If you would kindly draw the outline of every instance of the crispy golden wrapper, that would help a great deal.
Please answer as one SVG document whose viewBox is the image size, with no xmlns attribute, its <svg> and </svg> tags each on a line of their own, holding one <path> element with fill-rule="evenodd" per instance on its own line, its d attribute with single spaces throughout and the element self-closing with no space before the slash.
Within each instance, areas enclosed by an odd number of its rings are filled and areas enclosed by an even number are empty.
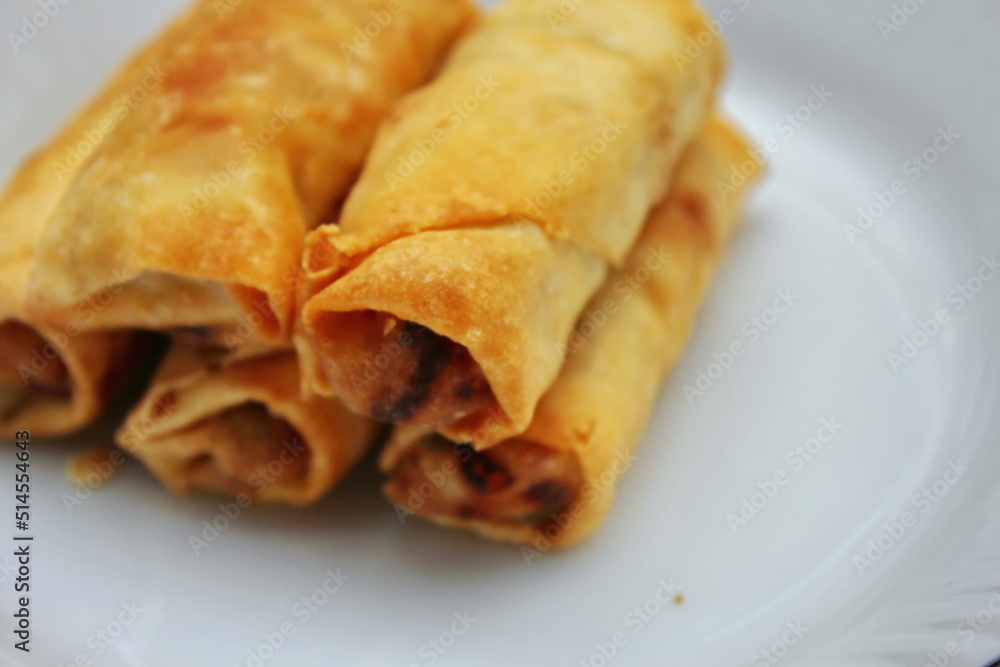
<svg viewBox="0 0 1000 667">
<path fill-rule="evenodd" d="M 715 39 L 698 60 L 678 61 L 692 36 L 704 29 L 704 16 L 689 0 L 589 0 L 562 14 L 554 0 L 508 0 L 459 43 L 437 79 L 405 100 L 382 129 L 361 176 L 344 207 L 339 226 L 316 229 L 308 241 L 303 335 L 299 341 L 309 390 L 340 396 L 354 409 L 378 419 L 416 426 L 443 427 L 450 437 L 485 447 L 522 431 L 562 365 L 564 347 L 575 321 L 613 268 L 624 261 L 653 205 L 664 197 L 677 159 L 710 110 L 722 67 L 721 45 Z"/>
<path fill-rule="evenodd" d="M 174 344 L 142 400 L 130 414 L 115 436 L 119 446 L 137 456 L 173 493 L 207 491 L 236 496 L 243 493 L 251 500 L 299 505 L 313 503 L 346 474 L 370 444 L 377 430 L 373 422 L 351 412 L 337 400 L 317 397 L 303 398 L 299 392 L 300 380 L 297 359 L 291 351 L 240 360 L 224 351 Z"/>
<path fill-rule="evenodd" d="M 483 452 L 411 429 L 399 429 L 382 455 L 382 465 L 391 475 L 384 491 L 402 512 L 413 512 L 440 523 L 470 529 L 486 537 L 517 541 L 542 549 L 570 546 L 594 532 L 610 508 L 618 477 L 630 467 L 634 450 L 642 437 L 661 382 L 682 353 L 702 301 L 736 223 L 746 188 L 729 185 L 732 167 L 748 159 L 748 144 L 722 120 L 709 120 L 685 155 L 668 198 L 652 213 L 627 263 L 605 283 L 578 323 L 562 372 L 539 404 L 529 428 L 523 433 Z"/>
<path fill-rule="evenodd" d="M 244 0 L 234 7 L 209 0 L 200 0 L 149 48 L 115 76 L 85 114 L 44 149 L 29 166 L 54 200 L 25 224 L 42 226 L 27 300 L 32 317 L 62 325 L 76 320 L 79 308 L 110 291 L 115 297 L 83 324 L 88 330 L 127 327 L 167 330 L 179 327 L 220 327 L 248 321 L 266 341 L 287 341 L 293 317 L 295 284 L 306 232 L 320 221 L 345 194 L 360 168 L 377 128 L 399 97 L 428 79 L 475 10 L 468 0 L 425 0 L 388 4 L 383 0 Z M 67 157 L 78 144 L 93 136 L 101 137 L 82 160 Z"/>
</svg>

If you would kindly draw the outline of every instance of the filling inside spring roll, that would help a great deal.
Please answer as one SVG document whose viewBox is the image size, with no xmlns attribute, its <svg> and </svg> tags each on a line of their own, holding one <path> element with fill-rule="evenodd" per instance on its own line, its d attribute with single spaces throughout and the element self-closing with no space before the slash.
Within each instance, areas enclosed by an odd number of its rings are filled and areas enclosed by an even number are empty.
<svg viewBox="0 0 1000 667">
<path fill-rule="evenodd" d="M 460 519 L 477 519 L 495 523 L 535 523 L 563 509 L 576 498 L 583 484 L 583 475 L 575 455 L 518 439 L 510 440 L 484 451 L 478 451 L 467 444 L 456 444 L 440 436 L 430 436 L 417 442 L 400 456 L 384 489 L 388 498 L 402 508 L 419 505 L 422 514 Z M 422 494 L 421 488 L 436 488 L 435 492 Z"/>
<path fill-rule="evenodd" d="M 632 453 L 641 439 L 663 377 L 681 355 L 707 288 L 737 221 L 745 187 L 722 191 L 732 165 L 746 158 L 748 147 L 743 139 L 719 119 L 711 119 L 688 150 L 675 177 L 672 192 L 653 212 L 626 264 L 606 282 L 581 317 L 570 340 L 566 363 L 540 402 L 527 429 L 515 437 L 478 451 L 415 428 L 397 428 L 380 462 L 390 476 L 384 490 L 400 512 L 415 513 L 439 523 L 466 528 L 487 537 L 536 544 L 536 548 L 567 547 L 592 533 L 609 510 L 618 479 L 633 463 Z"/>
<path fill-rule="evenodd" d="M 117 444 L 137 456 L 171 491 L 181 494 L 205 491 L 269 502 L 303 505 L 317 500 L 349 470 L 366 449 L 375 432 L 375 423 L 352 413 L 336 400 L 301 396 L 298 361 L 291 351 L 273 351 L 267 356 L 245 358 L 223 350 L 174 343 L 146 393 L 118 431 Z"/>
<path fill-rule="evenodd" d="M 609 274 L 624 263 L 652 207 L 665 196 L 679 156 L 710 111 L 724 58 L 718 39 L 707 45 L 702 56 L 679 68 L 677 58 L 703 27 L 703 13 L 689 0 L 588 0 L 553 25 L 550 0 L 508 0 L 488 15 L 457 45 L 437 78 L 402 101 L 382 129 L 336 224 L 318 228 L 307 239 L 299 346 L 314 392 L 337 396 L 361 413 L 409 426 L 442 429 L 449 438 L 484 448 L 522 432 L 562 365 L 565 344 L 578 317 Z M 418 325 L 438 336 L 396 351 L 399 333 Z"/>
<path fill-rule="evenodd" d="M 50 360 L 40 356 L 42 351 L 51 347 L 45 339 L 31 327 L 17 321 L 7 321 L 0 325 L 0 403 L 4 418 L 10 418 L 34 398 L 45 400 L 69 401 L 72 391 L 71 381 L 67 367 L 60 356 L 54 354 Z M 43 360 L 35 371 L 39 358 Z"/>
<path fill-rule="evenodd" d="M 0 322 L 0 437 L 11 437 L 16 431 L 27 430 L 37 437 L 51 437 L 63 435 L 82 429 L 99 416 L 111 398 L 133 373 L 131 359 L 139 338 L 127 332 L 78 333 L 75 337 L 61 331 L 34 327 L 13 318 Z"/>
<path fill-rule="evenodd" d="M 353 384 L 367 385 L 365 393 L 371 396 L 371 402 L 361 410 L 379 421 L 406 423 L 418 416 L 421 422 L 445 426 L 491 404 L 493 400 L 491 388 L 482 371 L 465 347 L 414 322 L 402 321 L 390 314 L 370 311 L 346 314 L 326 314 L 316 325 L 321 328 L 342 328 L 344 333 L 339 340 L 342 348 L 338 357 L 341 362 L 333 372 L 345 377 Z M 364 356 L 373 344 L 382 352 L 372 360 Z"/>
<path fill-rule="evenodd" d="M 296 451 L 305 440 L 289 422 L 270 413 L 264 404 L 249 402 L 208 417 L 183 430 L 179 435 L 188 441 L 191 447 L 204 452 L 195 456 L 186 464 L 187 468 L 183 473 L 192 487 L 230 495 L 253 492 L 252 479 L 274 461 L 282 464 L 271 482 L 277 487 L 292 488 L 303 483 L 309 468 L 309 450 Z"/>
<path fill-rule="evenodd" d="M 394 423 L 442 429 L 455 440 L 473 442 L 478 446 L 495 443 L 524 428 L 517 425 L 528 420 L 536 398 L 556 375 L 563 359 L 560 350 L 577 317 L 609 271 L 605 262 L 568 240 L 553 240 L 533 224 L 514 224 L 497 227 L 434 231 L 399 239 L 373 253 L 304 306 L 303 322 L 307 334 L 297 341 L 304 360 L 314 350 L 313 365 L 320 365 L 318 394 L 339 396 L 354 411 Z"/>
</svg>

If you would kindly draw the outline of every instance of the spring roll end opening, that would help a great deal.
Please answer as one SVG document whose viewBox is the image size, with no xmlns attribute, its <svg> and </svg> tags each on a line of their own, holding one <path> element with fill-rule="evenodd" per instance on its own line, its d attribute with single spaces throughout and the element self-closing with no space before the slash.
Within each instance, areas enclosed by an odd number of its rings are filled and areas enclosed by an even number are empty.
<svg viewBox="0 0 1000 667">
<path fill-rule="evenodd" d="M 25 323 L 11 319 L 0 323 L 0 423 L 6 423 L 20 416 L 31 407 L 46 404 L 58 406 L 69 406 L 73 401 L 74 396 L 72 376 L 63 358 L 60 347 L 45 337 L 35 328 Z"/>
<path fill-rule="evenodd" d="M 198 421 L 177 434 L 180 439 L 203 439 L 202 451 L 177 463 L 174 473 L 167 476 L 179 479 L 179 484 L 168 483 L 172 490 L 176 487 L 233 495 L 243 493 L 253 498 L 289 498 L 298 494 L 293 491 L 307 485 L 311 467 L 311 451 L 301 433 L 286 418 L 275 414 L 262 402 L 247 401 Z"/>
<path fill-rule="evenodd" d="M 323 361 L 323 368 L 332 389 L 352 410 L 380 421 L 430 428 L 439 428 L 455 423 L 468 415 L 497 404 L 492 389 L 482 369 L 465 346 L 420 323 L 383 311 L 365 309 L 340 312 L 323 311 L 313 316 L 310 334 L 314 347 Z"/>
<path fill-rule="evenodd" d="M 477 451 L 469 444 L 455 443 L 438 434 L 432 434 L 414 442 L 398 459 L 383 487 L 384 494 L 398 506 L 429 519 L 447 523 L 466 522 L 524 529 L 543 529 L 559 514 L 579 500 L 584 485 L 583 475 L 573 454 L 525 439 L 512 439 L 485 451 Z"/>
</svg>

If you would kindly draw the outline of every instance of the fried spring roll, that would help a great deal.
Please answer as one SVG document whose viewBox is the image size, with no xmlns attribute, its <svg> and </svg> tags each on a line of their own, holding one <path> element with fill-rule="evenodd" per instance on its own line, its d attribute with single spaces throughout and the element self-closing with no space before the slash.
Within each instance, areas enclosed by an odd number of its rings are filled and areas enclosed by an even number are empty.
<svg viewBox="0 0 1000 667">
<path fill-rule="evenodd" d="M 35 437 L 55 437 L 69 434 L 86 427 L 101 415 L 108 402 L 127 377 L 127 367 L 122 363 L 128 358 L 133 342 L 131 334 L 124 332 L 79 334 L 73 337 L 62 331 L 45 327 L 36 327 L 16 319 L 5 319 L 0 324 L 0 438 L 13 438 L 18 431 L 28 431 Z"/>
<path fill-rule="evenodd" d="M 579 322 L 564 369 L 540 403 L 527 432 L 484 451 L 409 429 L 399 429 L 382 456 L 382 467 L 391 474 L 384 491 L 401 511 L 414 512 L 439 523 L 467 528 L 487 537 L 548 546 L 569 546 L 594 531 L 609 509 L 617 477 L 629 467 L 633 451 L 642 436 L 663 377 L 679 357 L 692 328 L 700 304 L 736 222 L 744 189 L 723 194 L 718 185 L 728 182 L 731 167 L 746 158 L 748 145 L 720 120 L 710 120 L 687 151 L 669 197 L 652 214 L 627 264 L 605 284 Z"/>
<path fill-rule="evenodd" d="M 51 160 L 55 153 L 42 152 L 31 157 L 18 170 L 0 195 L 0 325 L 0 437 L 11 438 L 18 431 L 27 430 L 35 437 L 51 437 L 65 435 L 85 427 L 100 415 L 113 391 L 125 376 L 120 363 L 132 345 L 133 335 L 121 332 L 82 332 L 92 309 L 83 309 L 65 325 L 57 326 L 34 317 L 29 312 L 28 280 L 36 262 L 45 225 L 67 188 L 69 178 L 61 178 L 53 171 Z M 100 124 L 118 91 L 109 90 L 80 111 L 61 131 L 51 145 L 67 147 L 81 141 L 88 130 Z M 123 67 L 120 77 L 132 77 L 140 75 L 145 62 L 155 57 L 169 35 L 149 46 Z M 78 166 L 66 166 L 68 177 L 77 171 Z"/>
<path fill-rule="evenodd" d="M 141 402 L 130 414 L 115 437 L 120 447 L 136 455 L 173 493 L 183 494 L 198 490 L 234 496 L 242 493 L 257 501 L 303 505 L 313 502 L 330 489 L 358 461 L 376 432 L 374 423 L 347 410 L 339 401 L 316 397 L 303 399 L 298 391 L 300 382 L 295 353 L 287 352 L 249 359 L 232 358 L 227 352 L 174 344 Z"/>
<path fill-rule="evenodd" d="M 293 313 L 294 287 L 306 232 L 341 199 L 360 168 L 381 119 L 399 97 L 428 78 L 475 10 L 468 0 L 425 0 L 397 3 L 388 11 L 384 0 L 244 0 L 234 7 L 210 0 L 200 0 L 150 49 L 112 79 L 79 131 L 61 135 L 36 158 L 49 178 L 66 183 L 47 215 L 29 288 L 32 316 L 63 324 L 104 294 L 113 294 L 82 324 L 89 330 L 129 326 L 162 330 L 191 327 L 225 327 L 249 321 L 266 341 L 287 342 Z M 81 157 L 75 147 L 94 135 L 101 140 Z M 388 15 L 373 38 L 364 34 L 377 15 Z"/>
<path fill-rule="evenodd" d="M 404 100 L 381 131 L 360 178 L 345 204 L 339 225 L 317 229 L 306 244 L 303 334 L 297 338 L 310 390 L 342 397 L 352 409 L 382 420 L 422 427 L 443 427 L 450 437 L 486 447 L 525 429 L 539 399 L 558 373 L 573 324 L 611 270 L 624 261 L 653 205 L 665 195 L 677 158 L 702 123 L 712 103 L 724 60 L 717 40 L 701 56 L 682 67 L 677 59 L 705 18 L 689 0 L 588 0 L 562 19 L 555 0 L 508 0 L 459 43 L 437 80 Z"/>
</svg>

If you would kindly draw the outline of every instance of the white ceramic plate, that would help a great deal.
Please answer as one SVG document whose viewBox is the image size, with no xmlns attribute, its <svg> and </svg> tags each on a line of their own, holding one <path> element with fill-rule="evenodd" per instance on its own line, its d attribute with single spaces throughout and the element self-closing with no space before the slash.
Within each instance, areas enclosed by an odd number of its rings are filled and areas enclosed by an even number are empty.
<svg viewBox="0 0 1000 667">
<path fill-rule="evenodd" d="M 96 665 L 145 667 L 367 665 L 907 665 L 983 665 L 1000 652 L 1000 495 L 996 488 L 1000 423 L 996 411 L 1000 340 L 1000 276 L 986 267 L 1000 252 L 1000 132 L 1000 9 L 991 0 L 710 1 L 733 53 L 724 105 L 768 151 L 769 177 L 755 197 L 686 356 L 665 389 L 649 433 L 604 530 L 578 550 L 526 561 L 518 551 L 412 521 L 402 526 L 378 492 L 370 461 L 324 502 L 306 513 L 252 506 L 196 557 L 188 541 L 220 512 L 218 499 L 172 499 L 136 464 L 71 512 L 65 506 L 64 460 L 80 441 L 107 441 L 107 428 L 63 446 L 34 446 L 33 649 L 29 657 L 12 650 L 12 558 L 2 558 L 1 661 L 5 665 Z M 5 175 L 96 87 L 109 70 L 180 6 L 180 0 L 60 0 L 59 12 L 16 55 L 5 36 L 0 52 L 0 169 Z M 5 0 L 0 9 L 4 36 L 40 8 L 38 0 Z M 671 584 L 683 589 L 683 605 L 656 601 Z M 283 626 L 293 632 L 276 651 L 265 645 Z M 723 353 L 738 341 L 746 352 L 730 362 Z M 328 573 L 348 576 L 331 595 Z M 770 310 L 782 292 L 793 305 Z M 859 207 L 873 215 L 860 229 Z M 702 373 L 703 396 L 690 394 Z"/>
</svg>

